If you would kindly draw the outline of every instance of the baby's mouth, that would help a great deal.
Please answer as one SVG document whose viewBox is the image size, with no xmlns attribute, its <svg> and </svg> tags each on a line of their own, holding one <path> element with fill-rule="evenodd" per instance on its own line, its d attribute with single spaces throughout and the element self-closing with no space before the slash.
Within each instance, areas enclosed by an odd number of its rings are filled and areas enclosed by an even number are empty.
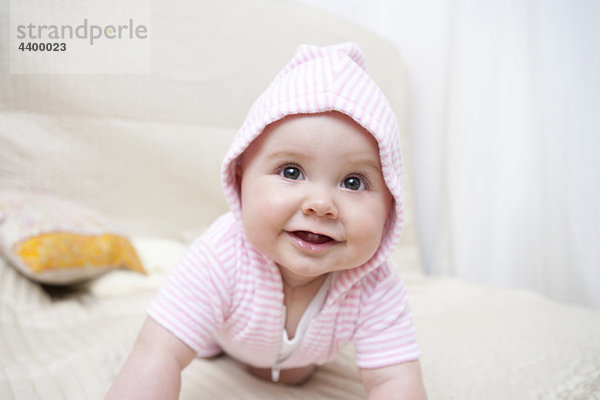
<svg viewBox="0 0 600 400">
<path fill-rule="evenodd" d="M 334 239 L 328 236 L 320 234 L 313 233 L 308 231 L 295 231 L 291 234 L 308 243 L 317 245 L 335 241 Z"/>
</svg>

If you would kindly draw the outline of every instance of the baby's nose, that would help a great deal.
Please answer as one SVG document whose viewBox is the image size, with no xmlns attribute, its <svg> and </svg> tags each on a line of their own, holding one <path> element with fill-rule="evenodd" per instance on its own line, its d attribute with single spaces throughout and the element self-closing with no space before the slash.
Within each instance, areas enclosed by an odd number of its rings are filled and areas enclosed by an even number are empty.
<svg viewBox="0 0 600 400">
<path fill-rule="evenodd" d="M 338 219 L 338 210 L 332 198 L 328 195 L 322 192 L 318 192 L 310 196 L 303 202 L 302 207 L 302 212 L 307 215 L 312 215 L 324 218 L 334 219 Z"/>
</svg>

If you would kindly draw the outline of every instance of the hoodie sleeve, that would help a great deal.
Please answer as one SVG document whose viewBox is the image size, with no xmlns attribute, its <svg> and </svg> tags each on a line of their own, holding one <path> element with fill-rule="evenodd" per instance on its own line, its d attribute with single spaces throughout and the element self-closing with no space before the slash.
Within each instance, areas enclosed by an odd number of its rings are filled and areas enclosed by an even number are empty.
<svg viewBox="0 0 600 400">
<path fill-rule="evenodd" d="M 379 368 L 419 359 L 420 351 L 416 339 L 412 318 L 408 305 L 406 288 L 394 270 L 386 263 L 364 278 L 364 291 L 361 303 L 357 329 L 354 335 L 353 340 L 356 351 L 356 362 L 359 368 Z"/>
<path fill-rule="evenodd" d="M 162 286 L 157 295 L 148 308 L 148 313 L 150 317 L 194 350 L 200 356 L 211 356 L 219 353 L 220 349 L 214 340 L 214 333 L 223 322 L 229 306 L 230 300 L 228 284 L 228 279 L 222 267 L 207 244 L 200 237 L 190 247 Z"/>
</svg>

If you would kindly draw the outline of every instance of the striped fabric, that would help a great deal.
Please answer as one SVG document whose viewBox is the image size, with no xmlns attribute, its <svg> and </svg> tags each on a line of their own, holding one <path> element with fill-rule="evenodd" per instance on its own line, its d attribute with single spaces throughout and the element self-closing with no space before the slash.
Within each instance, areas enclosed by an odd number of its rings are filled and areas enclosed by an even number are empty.
<svg viewBox="0 0 600 400">
<path fill-rule="evenodd" d="M 222 351 L 245 363 L 263 368 L 276 366 L 285 318 L 283 307 L 283 286 L 277 266 L 252 248 L 245 238 L 241 226 L 231 212 L 217 220 L 205 234 L 193 243 L 148 309 L 150 316 L 202 356 L 212 356 Z M 347 289 L 341 290 L 351 277 L 348 270 L 333 274 L 332 289 L 321 312 L 310 322 L 300 348 L 279 366 L 283 369 L 329 362 L 341 347 L 350 340 L 355 344 L 358 366 L 362 368 L 374 368 L 417 359 L 419 352 L 406 299 L 406 290 L 391 267 L 386 262 Z"/>
<path fill-rule="evenodd" d="M 353 269 L 334 273 L 332 286 L 323 309 L 310 324 L 300 349 L 281 364 L 280 368 L 292 368 L 312 363 L 321 364 L 329 361 L 346 341 L 353 341 L 356 349 L 358 367 L 374 368 L 417 359 L 419 352 L 406 299 L 406 290 L 387 261 L 398 241 L 403 222 L 402 180 L 398 125 L 391 108 L 382 92 L 366 73 L 364 55 L 353 42 L 328 47 L 300 46 L 295 55 L 253 105 L 225 158 L 222 169 L 222 183 L 231 212 L 217 221 L 208 232 L 196 241 L 149 308 L 149 315 L 204 357 L 223 350 L 243 362 L 259 367 L 273 367 L 276 362 L 284 324 L 282 281 L 276 265 L 253 249 L 245 238 L 241 225 L 241 206 L 235 178 L 237 159 L 268 124 L 292 114 L 337 111 L 348 115 L 373 135 L 378 143 L 384 179 L 394 199 L 394 205 L 387 220 L 382 241 L 374 256 L 365 264 Z"/>
</svg>

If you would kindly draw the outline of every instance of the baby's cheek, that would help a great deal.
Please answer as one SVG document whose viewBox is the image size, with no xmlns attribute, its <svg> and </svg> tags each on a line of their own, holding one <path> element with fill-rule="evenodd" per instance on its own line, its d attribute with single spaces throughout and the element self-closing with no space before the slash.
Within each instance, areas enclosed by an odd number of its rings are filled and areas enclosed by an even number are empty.
<svg viewBox="0 0 600 400">
<path fill-rule="evenodd" d="M 268 237 L 281 228 L 285 221 L 284 209 L 285 197 L 267 187 L 263 187 L 264 190 L 259 190 L 247 191 L 242 200 L 242 213 L 244 228 L 248 237 L 254 245 L 264 241 L 272 240 Z"/>
<path fill-rule="evenodd" d="M 251 244 L 254 247 L 261 252 L 264 252 L 264 244 L 268 242 L 267 234 L 268 230 L 265 229 L 265 224 L 261 222 L 260 214 L 255 212 L 256 213 L 243 213 L 243 224 L 245 235 L 247 239 Z"/>
<path fill-rule="evenodd" d="M 381 231 L 378 226 L 370 226 L 371 229 L 365 230 L 363 237 L 363 245 L 364 251 L 367 255 L 366 256 L 367 260 L 371 258 L 375 253 L 379 247 L 381 240 Z"/>
<path fill-rule="evenodd" d="M 353 219 L 351 230 L 352 230 L 353 242 L 356 248 L 357 256 L 359 256 L 366 261 L 372 257 L 379 247 L 382 238 L 384 221 L 377 215 L 365 211 L 356 216 Z"/>
</svg>

